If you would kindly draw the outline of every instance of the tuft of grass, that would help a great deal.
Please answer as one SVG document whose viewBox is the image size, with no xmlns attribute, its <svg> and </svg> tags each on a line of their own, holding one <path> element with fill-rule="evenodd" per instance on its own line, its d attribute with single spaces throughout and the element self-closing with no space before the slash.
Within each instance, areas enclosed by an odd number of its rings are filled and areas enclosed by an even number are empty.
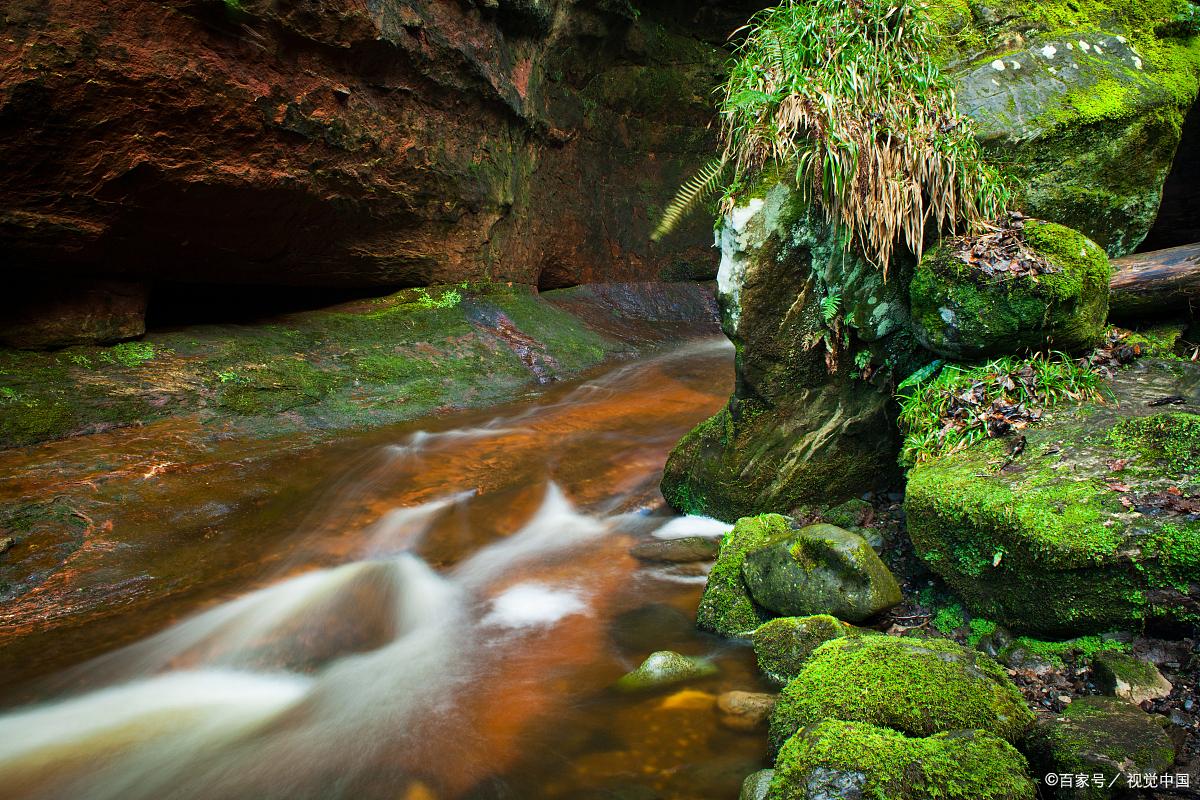
<svg viewBox="0 0 1200 800">
<path fill-rule="evenodd" d="M 905 437 L 900 456 L 901 466 L 910 467 L 944 454 L 958 451 L 988 436 L 993 411 L 1023 406 L 1022 418 L 1037 418 L 1042 410 L 1063 402 L 1081 402 L 1100 398 L 1103 380 L 1098 374 L 1062 353 L 1038 354 L 1028 358 L 1004 357 L 976 366 L 947 364 L 933 377 L 914 382 L 907 393 L 897 394 L 901 407 L 899 422 Z M 965 413 L 963 398 L 969 396 L 972 400 L 970 413 Z"/>
<path fill-rule="evenodd" d="M 722 156 L 681 189 L 656 233 L 677 221 L 718 176 L 726 174 L 735 185 L 768 170 L 794 174 L 797 188 L 846 234 L 846 246 L 855 246 L 886 273 L 896 243 L 901 240 L 920 258 L 928 222 L 940 229 L 979 228 L 1004 210 L 1010 195 L 998 171 L 984 163 L 969 121 L 957 111 L 953 89 L 934 61 L 934 26 L 917 0 L 788 0 L 753 16 L 720 93 Z"/>
<path fill-rule="evenodd" d="M 120 343 L 102 352 L 99 357 L 102 361 L 130 368 L 134 368 L 154 359 L 156 355 L 155 347 L 151 342 L 137 341 Z"/>
</svg>

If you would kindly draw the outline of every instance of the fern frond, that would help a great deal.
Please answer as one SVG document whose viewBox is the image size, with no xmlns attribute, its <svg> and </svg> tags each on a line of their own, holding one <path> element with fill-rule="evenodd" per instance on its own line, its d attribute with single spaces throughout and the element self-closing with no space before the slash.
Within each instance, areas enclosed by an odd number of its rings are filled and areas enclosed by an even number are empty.
<svg viewBox="0 0 1200 800">
<path fill-rule="evenodd" d="M 726 165 L 726 159 L 722 157 L 710 162 L 683 184 L 665 210 L 657 226 L 651 236 L 652 241 L 658 241 L 671 232 L 707 197 L 720 188 Z"/>
</svg>

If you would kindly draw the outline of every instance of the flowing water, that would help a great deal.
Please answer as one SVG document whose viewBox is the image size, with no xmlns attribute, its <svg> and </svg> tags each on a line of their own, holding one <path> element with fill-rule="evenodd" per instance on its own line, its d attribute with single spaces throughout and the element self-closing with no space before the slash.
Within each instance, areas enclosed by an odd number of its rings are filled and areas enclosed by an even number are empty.
<svg viewBox="0 0 1200 800">
<path fill-rule="evenodd" d="M 713 704 L 721 690 L 761 688 L 748 650 L 694 632 L 692 616 L 705 577 L 700 569 L 638 563 L 627 551 L 640 540 L 697 533 L 718 536 L 725 526 L 703 519 L 672 518 L 656 490 L 667 451 L 685 431 L 720 407 L 731 386 L 731 351 L 725 341 L 704 340 L 548 389 L 515 405 L 361 435 L 295 465 L 295 480 L 315 490 L 276 496 L 274 513 L 230 517 L 224 535 L 261 544 L 255 559 L 234 547 L 224 557 L 256 566 L 231 587 L 221 554 L 207 556 L 184 591 L 126 614 L 141 639 L 114 647 L 112 632 L 120 620 L 33 640 L 38 651 L 88 654 L 51 677 L 22 675 L 0 719 L 0 788 L 10 798 L 409 798 L 730 798 L 765 756 L 765 735 L 723 729 Z M 708 656 L 721 667 L 717 677 L 648 695 L 623 695 L 612 690 L 613 681 L 658 648 Z M 154 572 L 154 550 L 121 563 Z"/>
</svg>

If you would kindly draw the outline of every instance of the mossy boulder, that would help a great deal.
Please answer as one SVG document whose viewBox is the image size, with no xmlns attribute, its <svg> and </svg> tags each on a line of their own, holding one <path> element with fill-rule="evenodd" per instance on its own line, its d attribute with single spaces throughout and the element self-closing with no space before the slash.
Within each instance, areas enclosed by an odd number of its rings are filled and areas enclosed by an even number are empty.
<svg viewBox="0 0 1200 800">
<path fill-rule="evenodd" d="M 971 2 L 942 2 L 931 4 L 943 27 L 944 58 L 957 84 L 958 107 L 973 120 L 987 157 L 1010 173 L 1019 205 L 1029 214 L 1071 226 L 1098 242 L 1112 257 L 1133 252 L 1153 225 L 1164 184 L 1180 141 L 1183 119 L 1196 97 L 1200 44 L 1170 24 L 1185 6 L 1176 0 L 1146 0 L 1130 3 L 1090 3 L 1017 1 L 1000 7 Z"/>
<path fill-rule="evenodd" d="M 960 729 L 985 730 L 1012 742 L 1020 738 L 1032 723 L 1033 715 L 1003 669 L 989 657 L 944 639 L 923 640 L 883 636 L 837 638 L 820 646 L 783 691 L 770 721 L 771 743 L 777 748 L 799 730 L 827 719 L 861 722 L 891 728 L 917 738 Z"/>
<path fill-rule="evenodd" d="M 674 449 L 665 468 L 661 491 L 671 505 L 683 511 L 729 520 L 764 511 L 787 513 L 805 503 L 835 503 L 896 479 L 897 432 L 889 414 L 894 413 L 888 377 L 893 370 L 905 374 L 929 359 L 921 356 L 909 330 L 907 292 L 911 264 L 897 256 L 886 281 L 882 271 L 845 248 L 845 241 L 786 183 L 769 184 L 729 215 L 718 234 L 722 252 L 717 288 L 724 330 L 736 347 L 736 385 L 728 406 L 689 433 Z"/>
<path fill-rule="evenodd" d="M 639 667 L 623 676 L 616 682 L 616 689 L 625 692 L 635 692 L 648 691 L 682 682 L 704 678 L 717 674 L 719 668 L 705 659 L 680 654 L 673 651 L 658 651 L 647 657 Z"/>
<path fill-rule="evenodd" d="M 782 515 L 767 514 L 739 519 L 733 529 L 723 536 L 718 557 L 708 577 L 706 586 L 697 611 L 697 627 L 724 636 L 747 636 L 772 616 L 753 601 L 742 578 L 742 564 L 747 554 L 792 531 L 791 521 Z"/>
<path fill-rule="evenodd" d="M 1173 688 L 1154 665 L 1129 654 L 1117 652 L 1099 652 L 1093 659 L 1092 665 L 1094 681 L 1102 693 L 1120 698 L 1137 705 L 1145 701 L 1164 697 L 1170 694 Z"/>
<path fill-rule="evenodd" d="M 1184 410 L 1164 412 L 1148 403 L 1174 394 L 1200 403 L 1200 366 L 1179 362 L 1144 362 L 1117 374 L 1111 385 L 1112 402 L 1059 407 L 1047 414 L 1040 426 L 1026 430 L 1025 452 L 1008 464 L 1008 441 L 994 439 L 920 465 L 910 471 L 905 502 L 908 530 L 918 553 L 964 599 L 974 615 L 1002 623 L 1017 631 L 1061 638 L 1140 626 L 1145 620 L 1159 618 L 1185 623 L 1200 620 L 1200 523 L 1187 514 L 1170 511 L 1170 498 L 1200 496 L 1200 415 Z"/>
<path fill-rule="evenodd" d="M 746 777 L 740 791 L 738 800 L 763 800 L 767 797 L 774 774 L 774 769 L 765 769 L 754 772 Z"/>
<path fill-rule="evenodd" d="M 1084 800 L 1099 800 L 1126 796 L 1130 787 L 1125 776 L 1167 772 L 1174 760 L 1174 748 L 1164 728 L 1165 718 L 1148 714 L 1123 700 L 1096 696 L 1076 698 L 1057 718 L 1041 722 L 1028 737 L 1026 751 L 1036 774 L 1104 775 L 1101 785 L 1089 780 L 1086 787 L 1060 788 L 1056 793 L 1051 789 L 1051 796 Z"/>
<path fill-rule="evenodd" d="M 1036 787 L 1026 774 L 1026 760 L 1013 746 L 998 736 L 982 731 L 966 730 L 942 733 L 922 738 L 910 738 L 895 731 L 859 722 L 826 720 L 792 737 L 781 750 L 766 800 L 843 800 L 847 798 L 877 798 L 881 800 L 924 800 L 935 797 L 941 800 L 1034 800 Z"/>
<path fill-rule="evenodd" d="M 802 617 L 782 617 L 768 621 L 755 630 L 753 636 L 753 646 L 759 668 L 768 679 L 780 685 L 785 684 L 798 674 L 809 657 L 818 647 L 828 641 L 852 634 L 856 630 L 851 626 L 827 614 Z"/>
<path fill-rule="evenodd" d="M 947 358 L 967 359 L 1046 347 L 1070 352 L 1095 345 L 1101 339 L 1107 317 L 1110 267 L 1103 249 L 1077 231 L 1051 223 L 1030 221 L 1025 226 L 1025 237 L 1033 250 L 1046 258 L 1056 272 L 1035 276 L 987 277 L 961 260 L 944 244 L 924 255 L 910 285 L 911 309 L 916 332 L 923 345 Z"/>
<path fill-rule="evenodd" d="M 742 565 L 743 579 L 753 599 L 759 606 L 782 616 L 800 616 L 826 614 L 852 622 L 860 622 L 898 604 L 902 598 L 898 582 L 863 537 L 833 525 L 823 523 L 804 527 L 747 554 Z"/>
</svg>

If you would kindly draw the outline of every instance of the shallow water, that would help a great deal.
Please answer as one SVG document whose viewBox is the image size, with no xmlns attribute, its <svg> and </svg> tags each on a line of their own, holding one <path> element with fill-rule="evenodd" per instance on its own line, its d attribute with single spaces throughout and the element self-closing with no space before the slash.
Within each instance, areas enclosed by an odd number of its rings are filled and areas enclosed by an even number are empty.
<svg viewBox="0 0 1200 800">
<path fill-rule="evenodd" d="M 704 578 L 694 570 L 639 563 L 627 551 L 640 539 L 721 532 L 712 522 L 672 519 L 656 489 L 667 452 L 684 432 L 719 408 L 731 389 L 731 351 L 726 341 L 704 340 L 533 394 L 522 403 L 364 434 L 277 468 L 274 496 L 247 512 L 225 516 L 207 550 L 188 539 L 184 553 L 204 553 L 174 588 L 124 614 L 99 617 L 93 625 L 51 629 L 24 638 L 25 652 L 59 652 L 59 657 L 23 659 L 31 668 L 8 683 L 6 709 L 0 719 L 0 784 L 8 798 L 730 798 L 765 756 L 765 735 L 721 728 L 713 704 L 719 691 L 761 688 L 748 650 L 695 632 L 691 621 Z M 648 696 L 619 695 L 610 685 L 654 650 L 667 649 L 712 657 L 721 669 L 716 677 Z M 112 582 L 180 571 L 180 550 L 170 536 L 135 541 L 93 571 Z M 46 663 L 66 668 L 44 677 Z"/>
</svg>

